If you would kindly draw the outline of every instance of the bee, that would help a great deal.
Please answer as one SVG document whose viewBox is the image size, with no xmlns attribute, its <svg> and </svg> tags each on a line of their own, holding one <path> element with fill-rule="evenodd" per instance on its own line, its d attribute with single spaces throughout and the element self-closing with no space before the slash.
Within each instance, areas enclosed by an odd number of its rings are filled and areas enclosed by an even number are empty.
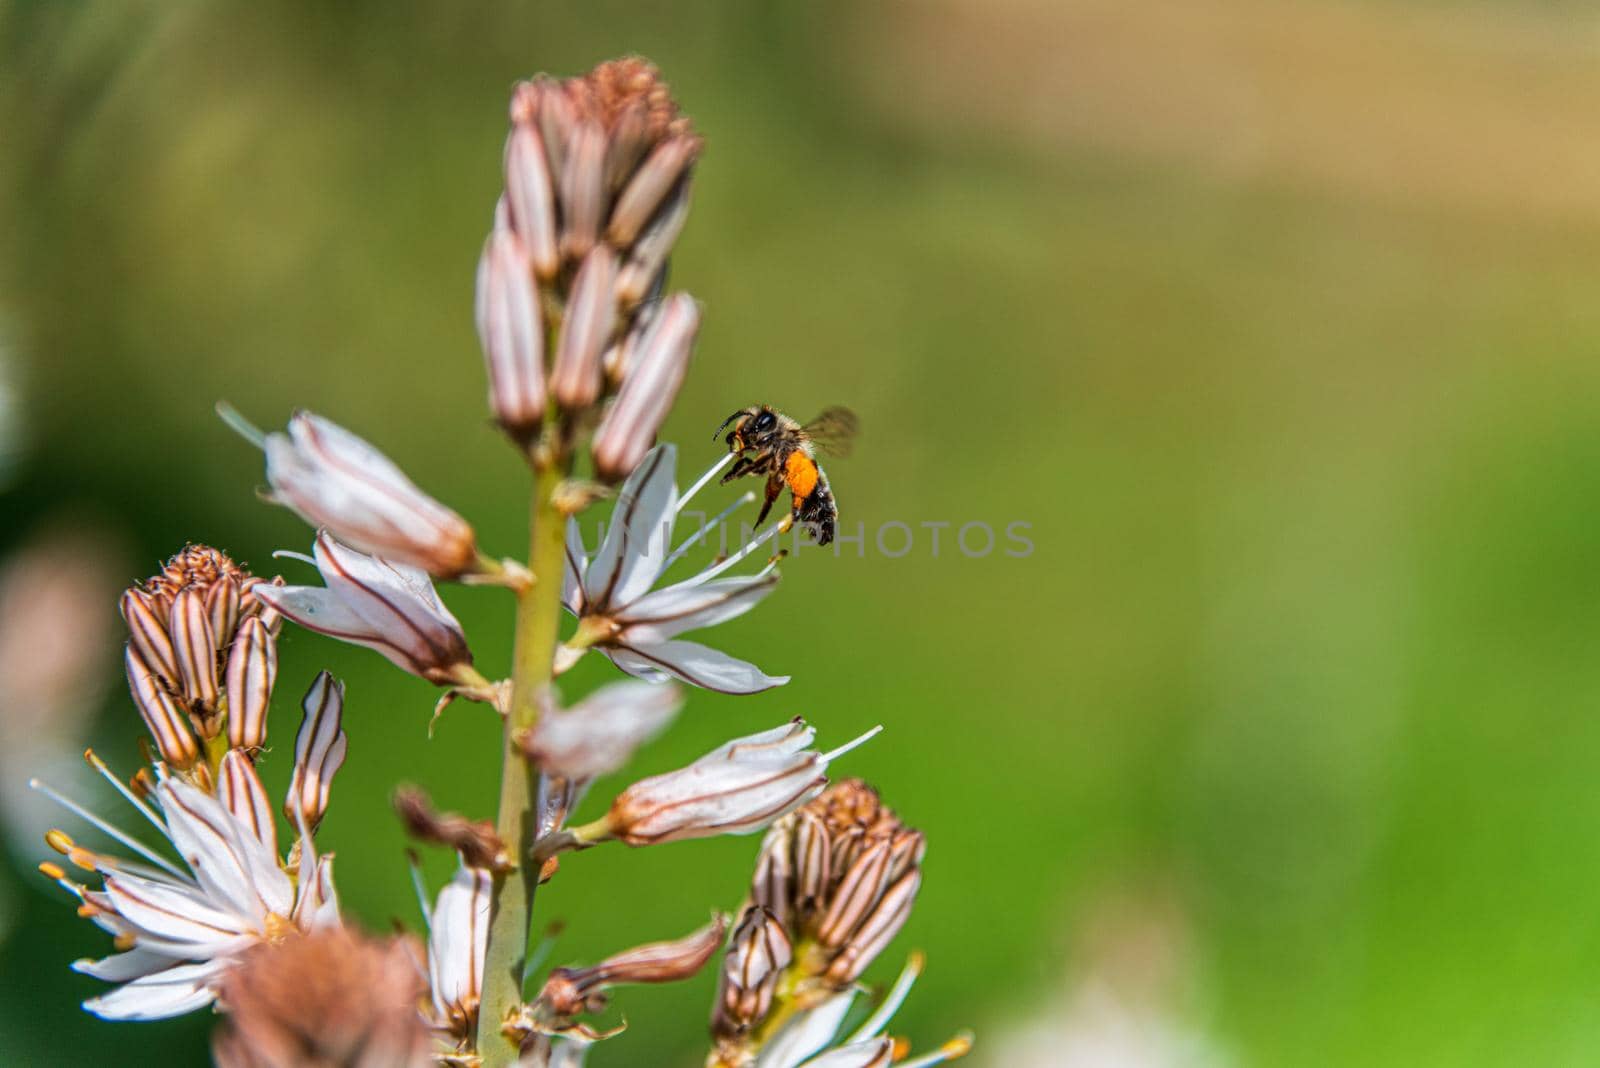
<svg viewBox="0 0 1600 1068">
<path fill-rule="evenodd" d="M 756 405 L 733 412 L 717 430 L 713 440 L 731 426 L 724 440 L 738 458 L 721 480 L 723 484 L 748 475 L 766 475 L 765 501 L 755 523 L 759 528 L 785 485 L 791 492 L 791 519 L 804 525 L 817 544 L 827 545 L 835 538 L 838 508 L 825 473 L 815 459 L 818 453 L 833 457 L 847 456 L 859 425 L 855 414 L 845 407 L 829 407 L 808 423 L 802 424 L 767 405 Z"/>
</svg>

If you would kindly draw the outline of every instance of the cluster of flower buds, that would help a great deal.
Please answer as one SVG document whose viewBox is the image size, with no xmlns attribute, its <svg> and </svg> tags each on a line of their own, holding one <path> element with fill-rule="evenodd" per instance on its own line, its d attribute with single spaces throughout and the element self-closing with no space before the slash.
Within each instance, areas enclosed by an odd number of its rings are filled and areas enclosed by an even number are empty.
<svg viewBox="0 0 1600 1068">
<path fill-rule="evenodd" d="M 324 671 L 307 692 L 284 814 L 299 833 L 287 864 L 280 856 L 275 815 L 255 766 L 265 741 L 267 714 L 277 669 L 275 635 L 280 619 L 271 601 L 280 587 L 245 573 L 217 549 L 191 545 L 173 557 L 160 573 L 123 594 L 122 609 L 131 631 L 126 661 L 131 693 L 151 733 L 160 757 L 126 784 L 90 751 L 86 759 L 182 857 L 182 868 L 112 823 L 36 781 L 30 784 L 141 857 L 137 864 L 82 847 L 61 829 L 49 832 L 45 841 L 74 865 L 104 876 L 101 890 L 72 882 L 55 863 L 42 868 L 83 902 L 80 913 L 115 936 L 120 953 L 101 961 L 79 961 L 78 970 L 122 986 L 85 1004 L 90 1011 L 110 1019 L 154 1019 L 209 1005 L 228 974 L 253 947 L 278 944 L 286 934 L 335 928 L 340 924 L 330 856 L 319 857 L 309 835 L 327 809 L 331 779 L 344 760 L 343 687 Z"/>
<path fill-rule="evenodd" d="M 188 770 L 200 759 L 200 743 L 216 738 L 226 724 L 228 747 L 253 752 L 264 744 L 267 712 L 277 668 L 275 637 L 280 624 L 277 612 L 267 603 L 275 584 L 245 572 L 219 550 L 192 544 L 171 558 L 160 573 L 124 592 L 120 606 L 130 634 L 126 652 L 126 670 L 130 691 L 164 761 L 173 769 Z"/>
<path fill-rule="evenodd" d="M 751 888 L 752 903 L 727 951 L 711 1030 L 720 1043 L 736 1048 L 768 1017 L 781 976 L 800 1010 L 812 1009 L 834 994 L 848 989 L 906 922 L 919 886 L 924 840 L 921 832 L 905 827 L 866 782 L 845 779 L 771 827 L 763 842 Z"/>
<path fill-rule="evenodd" d="M 698 308 L 686 294 L 649 300 L 663 288 L 668 257 L 687 216 L 691 174 L 702 146 L 651 63 L 628 57 L 602 64 L 584 76 L 561 81 L 543 77 L 517 85 L 510 107 L 511 128 L 504 155 L 505 187 L 478 270 L 476 319 L 489 373 L 491 410 L 507 433 L 525 446 L 536 438 L 551 401 L 568 418 L 589 411 L 611 391 L 617 394 L 592 443 L 597 472 L 605 479 L 624 477 L 650 447 L 682 380 L 699 323 Z M 547 338 L 546 323 L 560 325 L 557 337 Z"/>
</svg>

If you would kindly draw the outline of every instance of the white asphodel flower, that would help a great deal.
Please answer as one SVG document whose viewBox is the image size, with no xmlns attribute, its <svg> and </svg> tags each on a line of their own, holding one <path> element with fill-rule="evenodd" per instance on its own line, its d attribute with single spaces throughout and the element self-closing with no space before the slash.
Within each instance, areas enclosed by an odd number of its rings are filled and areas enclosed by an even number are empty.
<svg viewBox="0 0 1600 1068">
<path fill-rule="evenodd" d="M 486 870 L 470 867 L 462 863 L 450 882 L 443 887 L 432 910 L 424 915 L 429 927 L 428 958 L 429 983 L 434 1010 L 434 1027 L 457 1042 L 469 1042 L 475 1032 L 482 987 L 491 911 L 492 874 Z"/>
<path fill-rule="evenodd" d="M 82 847 L 61 831 L 52 831 L 46 841 L 77 866 L 101 874 L 104 886 L 98 891 L 74 882 L 55 864 L 43 869 L 83 902 L 82 913 L 115 937 L 118 954 L 74 963 L 75 970 L 121 986 L 84 1002 L 84 1009 L 109 1020 L 151 1020 L 179 1015 L 211 1004 L 222 975 L 252 946 L 276 943 L 295 933 L 340 925 L 330 857 L 318 857 L 308 835 L 301 836 L 298 875 L 293 879 L 280 864 L 273 812 L 249 758 L 237 749 L 224 755 L 218 770 L 218 796 L 213 796 L 156 766 L 158 780 L 151 794 L 154 807 L 134 794 L 91 755 L 91 761 L 171 845 L 183 862 L 176 864 L 113 825 L 38 783 L 33 784 L 139 855 L 140 861 L 111 857 Z"/>
<path fill-rule="evenodd" d="M 923 968 L 923 957 L 913 954 L 898 979 L 867 1018 L 854 1031 L 840 1034 L 841 1027 L 858 993 L 854 987 L 836 994 L 812 1008 L 797 1014 L 764 1045 L 754 1061 L 754 1068 L 879 1068 L 891 1064 L 895 1043 L 883 1033 L 906 998 Z M 965 1056 L 973 1044 L 970 1036 L 962 1033 L 930 1053 L 897 1063 L 895 1068 L 926 1068 Z"/>
<path fill-rule="evenodd" d="M 745 834 L 759 830 L 818 795 L 827 783 L 826 770 L 830 762 L 879 733 L 880 726 L 826 754 L 810 748 L 816 731 L 798 719 L 787 725 L 727 742 L 684 768 L 635 782 L 616 797 L 605 818 L 572 831 L 579 841 L 620 840 L 634 846 L 724 834 Z"/>
<path fill-rule="evenodd" d="M 345 542 L 365 552 L 422 569 L 439 578 L 454 578 L 472 569 L 479 558 L 475 533 L 465 519 L 417 487 L 393 461 L 360 437 L 326 419 L 304 410 L 293 414 L 285 432 L 263 433 L 226 404 L 217 406 L 219 414 L 245 438 L 264 450 L 272 500 L 289 508 L 314 526 L 327 528 Z"/>
<path fill-rule="evenodd" d="M 471 668 L 472 658 L 459 622 L 443 603 L 424 569 L 363 554 L 339 542 L 322 530 L 314 542 L 314 563 L 327 586 L 262 587 L 257 594 L 268 605 L 305 629 L 374 649 L 407 672 L 440 685 L 482 682 Z"/>
<path fill-rule="evenodd" d="M 653 682 L 674 678 L 708 690 L 736 694 L 755 693 L 788 682 L 788 676 L 769 676 L 752 664 L 696 642 L 679 639 L 680 634 L 731 620 L 750 610 L 775 588 L 779 578 L 771 563 L 755 575 L 724 578 L 725 573 L 787 527 L 775 524 L 729 557 L 681 581 L 652 590 L 665 572 L 731 513 L 731 509 L 707 523 L 675 549 L 670 549 L 675 521 L 688 500 L 726 461 L 716 466 L 681 498 L 675 484 L 676 449 L 665 443 L 648 453 L 623 485 L 605 538 L 592 560 L 586 556 L 576 521 L 569 525 L 564 603 L 580 619 L 578 632 L 558 654 L 558 667 L 564 669 L 587 647 L 596 648 L 627 673 Z"/>
</svg>

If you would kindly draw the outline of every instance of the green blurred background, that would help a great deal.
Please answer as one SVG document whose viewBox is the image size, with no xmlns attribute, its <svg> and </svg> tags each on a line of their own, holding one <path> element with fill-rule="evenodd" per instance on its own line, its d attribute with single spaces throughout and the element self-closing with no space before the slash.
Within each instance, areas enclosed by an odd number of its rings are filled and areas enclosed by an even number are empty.
<svg viewBox="0 0 1600 1068">
<path fill-rule="evenodd" d="M 986 1065 L 1580 1065 L 1600 1061 L 1600 668 L 1593 651 L 1600 600 L 1600 38 L 1588 4 L 1379 0 L 949 0 L 891 3 L 127 3 L 0 3 L 0 549 L 67 522 L 110 532 L 125 582 L 194 538 L 264 570 L 310 535 L 292 515 L 257 503 L 260 460 L 210 414 L 222 396 L 268 426 L 305 404 L 364 434 L 477 524 L 490 552 L 522 545 L 524 472 L 487 423 L 471 313 L 473 269 L 497 190 L 508 87 L 535 70 L 570 74 L 626 50 L 656 59 L 709 143 L 673 276 L 707 311 L 695 365 L 667 433 L 693 468 L 715 455 L 705 435 L 733 407 L 765 399 L 801 414 L 841 401 L 862 413 L 863 447 L 831 471 L 846 520 L 917 527 L 910 555 L 801 553 L 776 597 L 714 639 L 793 683 L 744 700 L 700 693 L 635 770 L 663 771 L 732 735 L 805 713 L 832 743 L 882 721 L 888 730 L 838 770 L 869 777 L 931 843 L 919 909 L 873 979 L 920 946 L 931 964 L 896 1027 L 926 1045 L 970 1024 Z M 297 694 L 324 664 L 348 681 L 351 752 L 323 830 L 347 908 L 373 928 L 418 920 L 387 795 L 398 779 L 424 783 L 441 805 L 484 816 L 494 803 L 496 726 L 480 706 L 454 707 L 427 739 L 432 690 L 365 652 L 287 628 L 268 786 L 284 783 Z M 0 898 L 0 1062 L 201 1064 L 209 1019 L 109 1026 L 75 1007 L 100 985 L 66 969 L 106 944 L 30 866 L 45 850 L 14 840 Z M 731 839 L 577 856 L 540 900 L 541 918 L 566 920 L 558 963 L 685 931 L 741 897 L 756 842 Z M 630 1031 L 592 1058 L 599 1065 L 698 1064 L 713 976 L 621 996 Z M 487 672 L 507 664 L 509 607 L 497 590 L 447 590 Z M 919 523 L 1030 522 L 1033 556 L 968 558 Z M 103 656 L 109 695 L 84 733 L 117 767 L 133 767 L 139 725 Z M 586 663 L 569 695 L 607 675 Z"/>
</svg>

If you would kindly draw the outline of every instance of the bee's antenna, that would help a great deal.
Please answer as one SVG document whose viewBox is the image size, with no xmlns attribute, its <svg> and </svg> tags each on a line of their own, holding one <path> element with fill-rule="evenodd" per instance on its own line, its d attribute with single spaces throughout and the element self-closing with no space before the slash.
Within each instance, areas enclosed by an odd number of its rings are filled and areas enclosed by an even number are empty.
<svg viewBox="0 0 1600 1068">
<path fill-rule="evenodd" d="M 734 412 L 722 422 L 712 436 L 712 440 L 716 440 L 722 433 L 725 428 L 735 419 L 744 414 L 744 410 L 741 409 Z"/>
</svg>

